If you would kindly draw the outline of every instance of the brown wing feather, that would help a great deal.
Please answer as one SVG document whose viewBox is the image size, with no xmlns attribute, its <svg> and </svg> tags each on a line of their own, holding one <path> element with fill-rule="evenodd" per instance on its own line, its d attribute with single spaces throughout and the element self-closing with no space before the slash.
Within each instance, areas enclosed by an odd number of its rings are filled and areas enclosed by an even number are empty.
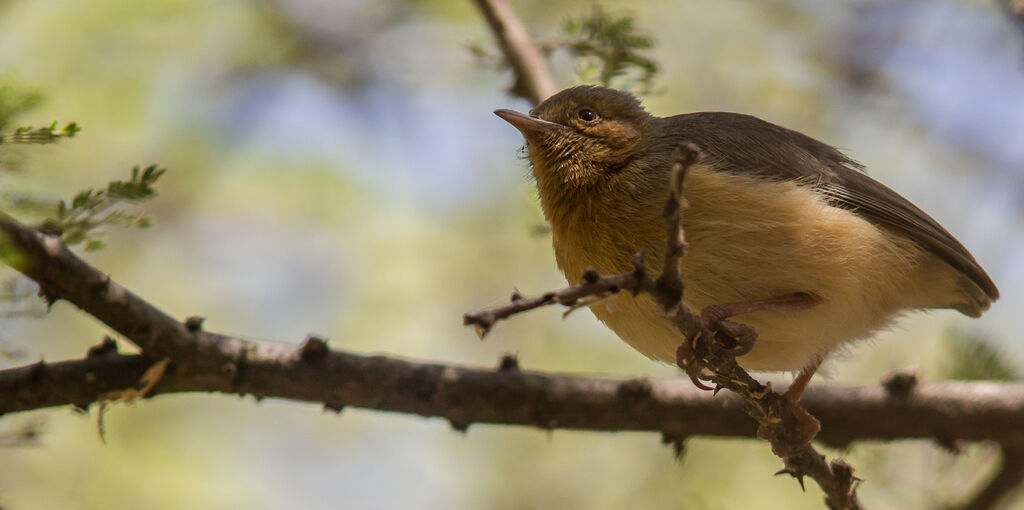
<svg viewBox="0 0 1024 510">
<path fill-rule="evenodd" d="M 994 283 L 966 248 L 936 221 L 909 201 L 863 172 L 860 165 L 833 147 L 795 131 L 746 115 L 721 112 L 702 112 L 660 119 L 664 123 L 656 128 L 666 135 L 665 141 L 682 136 L 695 142 L 713 158 L 714 164 L 726 171 L 760 175 L 770 178 L 802 180 L 827 197 L 833 205 L 850 210 L 873 222 L 900 232 L 935 254 L 968 277 L 993 301 L 1000 295 Z"/>
</svg>

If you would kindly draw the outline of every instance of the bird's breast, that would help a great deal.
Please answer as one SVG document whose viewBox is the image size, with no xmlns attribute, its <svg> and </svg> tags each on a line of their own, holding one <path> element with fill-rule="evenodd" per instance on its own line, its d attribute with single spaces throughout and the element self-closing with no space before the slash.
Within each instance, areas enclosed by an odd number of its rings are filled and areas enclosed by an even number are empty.
<svg viewBox="0 0 1024 510">
<path fill-rule="evenodd" d="M 735 319 L 753 325 L 760 334 L 759 346 L 742 363 L 753 369 L 797 370 L 818 354 L 848 340 L 862 337 L 885 324 L 906 302 L 915 277 L 927 254 L 902 237 L 879 228 L 848 210 L 832 207 L 810 187 L 791 182 L 728 174 L 698 165 L 689 171 L 686 183 L 687 206 L 682 216 L 688 249 L 681 268 L 686 285 L 684 301 L 697 311 L 707 305 L 765 299 L 801 292 L 816 295 L 822 302 L 810 310 L 780 310 L 752 313 Z M 645 250 L 652 275 L 660 269 L 665 241 L 665 228 L 659 212 L 663 197 L 648 198 L 659 207 L 629 207 L 638 213 L 615 222 L 597 215 L 589 218 L 581 215 L 565 225 L 553 225 L 556 261 L 568 280 L 575 284 L 589 265 L 604 274 L 631 271 L 631 258 L 637 251 Z M 592 306 L 594 313 L 628 343 L 650 357 L 672 362 L 681 337 L 659 314 L 653 299 L 621 295 Z"/>
</svg>

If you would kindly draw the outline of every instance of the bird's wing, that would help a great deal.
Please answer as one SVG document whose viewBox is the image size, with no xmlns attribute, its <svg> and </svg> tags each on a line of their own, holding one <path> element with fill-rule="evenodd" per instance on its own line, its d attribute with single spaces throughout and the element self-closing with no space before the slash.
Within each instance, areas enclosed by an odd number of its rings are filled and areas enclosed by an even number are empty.
<svg viewBox="0 0 1024 510">
<path fill-rule="evenodd" d="M 705 112 L 666 118 L 665 131 L 691 139 L 713 158 L 717 165 L 728 171 L 780 179 L 799 180 L 812 186 L 835 206 L 850 210 L 874 223 L 896 230 L 935 254 L 968 277 L 993 301 L 1000 295 L 994 283 L 966 248 L 935 220 L 902 196 L 867 175 L 860 165 L 833 147 L 795 131 L 747 115 L 719 112 Z"/>
</svg>

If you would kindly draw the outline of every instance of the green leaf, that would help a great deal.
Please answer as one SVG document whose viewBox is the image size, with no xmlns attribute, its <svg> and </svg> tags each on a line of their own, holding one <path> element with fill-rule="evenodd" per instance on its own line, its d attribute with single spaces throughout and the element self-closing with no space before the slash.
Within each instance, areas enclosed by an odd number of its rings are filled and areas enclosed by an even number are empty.
<svg viewBox="0 0 1024 510">
<path fill-rule="evenodd" d="M 595 5 L 588 15 L 567 19 L 562 28 L 569 40 L 561 44 L 569 49 L 576 61 L 576 67 L 581 79 L 599 81 L 602 85 L 628 89 L 638 84 L 643 92 L 648 92 L 659 69 L 657 63 L 637 51 L 653 48 L 653 39 L 635 30 L 635 17 L 631 15 L 614 16 L 599 5 Z"/>
<path fill-rule="evenodd" d="M 156 195 L 155 183 L 166 171 L 154 164 L 143 169 L 138 166 L 133 167 L 128 181 L 115 180 L 108 183 L 106 189 L 89 189 L 80 191 L 72 198 L 70 206 L 63 200 L 56 204 L 53 217 L 42 222 L 40 228 L 45 227 L 47 232 L 62 233 L 64 241 L 68 246 L 85 242 L 85 250 L 96 250 L 105 246 L 105 242 L 100 238 L 104 226 L 113 226 L 146 228 L 150 226 L 152 221 L 139 212 L 134 212 L 130 209 Z"/>
</svg>

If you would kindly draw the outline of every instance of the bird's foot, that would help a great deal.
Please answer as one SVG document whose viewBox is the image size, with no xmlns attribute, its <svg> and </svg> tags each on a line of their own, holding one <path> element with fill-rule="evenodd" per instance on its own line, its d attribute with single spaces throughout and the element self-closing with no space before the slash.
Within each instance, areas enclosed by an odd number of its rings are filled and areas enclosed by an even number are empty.
<svg viewBox="0 0 1024 510">
<path fill-rule="evenodd" d="M 676 365 L 686 373 L 697 388 L 704 390 L 717 392 L 719 388 L 706 385 L 702 381 L 710 381 L 711 377 L 704 374 L 705 363 L 697 356 L 693 347 L 696 342 L 700 339 L 701 333 L 699 332 L 691 339 L 685 341 L 677 348 L 676 355 Z"/>
<path fill-rule="evenodd" d="M 820 432 L 820 422 L 803 408 L 798 403 L 805 389 L 822 361 L 822 357 L 818 357 L 812 364 L 804 368 L 797 376 L 789 387 L 782 395 L 777 404 L 788 408 L 789 413 L 780 413 L 781 416 L 791 417 L 781 424 L 782 428 L 762 425 L 758 431 L 758 435 L 771 441 L 773 451 L 784 458 L 788 458 L 796 454 L 798 450 L 811 441 Z"/>
<path fill-rule="evenodd" d="M 816 418 L 803 408 L 788 398 L 782 398 L 781 403 L 789 408 L 788 416 L 792 416 L 792 421 L 787 419 L 777 424 L 761 424 L 758 429 L 757 436 L 770 441 L 773 453 L 785 459 L 796 456 L 801 449 L 817 436 L 821 428 L 820 423 Z"/>
<path fill-rule="evenodd" d="M 795 308 L 799 309 L 808 308 L 818 303 L 819 299 L 811 294 L 801 292 L 788 295 L 758 300 L 710 305 L 701 310 L 700 315 L 704 327 L 708 330 L 714 332 L 719 331 L 736 341 L 736 345 L 733 349 L 734 356 L 741 356 L 748 353 L 753 349 L 758 337 L 756 330 L 750 326 L 726 320 L 735 316 L 778 308 Z"/>
</svg>

